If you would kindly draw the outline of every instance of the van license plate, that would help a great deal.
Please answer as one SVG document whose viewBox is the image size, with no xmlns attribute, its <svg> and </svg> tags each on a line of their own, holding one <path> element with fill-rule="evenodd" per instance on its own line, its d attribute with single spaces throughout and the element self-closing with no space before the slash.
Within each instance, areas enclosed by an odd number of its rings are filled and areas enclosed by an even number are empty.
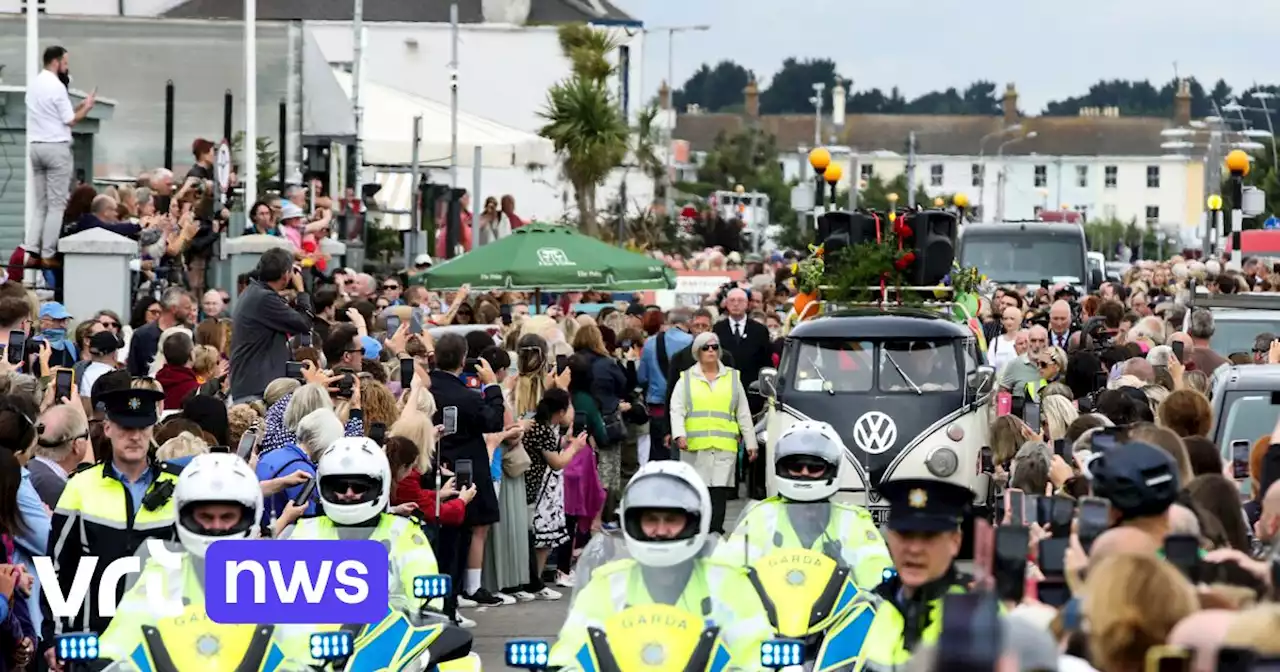
<svg viewBox="0 0 1280 672">
<path fill-rule="evenodd" d="M 889 507 L 873 507 L 868 510 L 870 510 L 874 524 L 878 527 L 882 527 L 887 523 L 889 516 Z"/>
</svg>

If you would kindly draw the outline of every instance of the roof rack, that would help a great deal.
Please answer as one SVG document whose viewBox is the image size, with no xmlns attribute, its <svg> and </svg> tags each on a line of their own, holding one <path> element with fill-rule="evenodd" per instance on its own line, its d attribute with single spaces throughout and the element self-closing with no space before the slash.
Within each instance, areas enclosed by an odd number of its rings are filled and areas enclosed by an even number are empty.
<svg viewBox="0 0 1280 672">
<path fill-rule="evenodd" d="M 867 308 L 904 307 L 927 308 L 942 310 L 949 310 L 955 305 L 953 288 L 949 287 L 901 286 L 903 287 L 888 286 L 882 287 L 875 286 L 860 288 L 873 297 L 880 296 L 879 300 L 872 299 L 860 301 L 839 301 L 825 300 L 821 302 L 824 308 L 838 309 L 843 308 Z M 915 295 L 914 299 L 909 301 L 902 300 L 911 295 Z M 834 289 L 829 286 L 822 286 L 822 290 Z M 939 293 L 945 294 L 943 298 L 937 297 Z"/>
<path fill-rule="evenodd" d="M 1193 292 L 1188 303 L 1189 308 L 1217 308 L 1247 310 L 1280 310 L 1280 294 L 1253 293 L 1231 294 L 1222 294 L 1198 297 Z"/>
</svg>

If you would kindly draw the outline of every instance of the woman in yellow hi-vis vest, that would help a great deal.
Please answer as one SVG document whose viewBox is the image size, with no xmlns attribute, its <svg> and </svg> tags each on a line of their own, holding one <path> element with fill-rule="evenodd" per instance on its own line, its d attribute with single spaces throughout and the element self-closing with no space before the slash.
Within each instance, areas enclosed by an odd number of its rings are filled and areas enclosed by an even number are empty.
<svg viewBox="0 0 1280 672">
<path fill-rule="evenodd" d="M 756 459 L 757 445 L 752 418 L 739 372 L 721 363 L 719 338 L 712 332 L 704 332 L 695 338 L 691 348 L 698 362 L 682 373 L 674 389 L 668 409 L 673 443 L 679 448 L 682 460 L 692 465 L 709 487 L 712 505 L 711 531 L 722 534 L 727 503 L 734 488 L 739 441 L 744 442 L 749 459 Z"/>
</svg>

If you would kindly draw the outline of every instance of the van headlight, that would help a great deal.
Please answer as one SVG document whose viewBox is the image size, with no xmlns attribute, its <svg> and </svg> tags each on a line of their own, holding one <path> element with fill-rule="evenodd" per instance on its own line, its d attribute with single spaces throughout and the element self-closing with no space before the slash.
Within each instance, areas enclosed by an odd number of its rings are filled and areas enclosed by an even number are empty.
<svg viewBox="0 0 1280 672">
<path fill-rule="evenodd" d="M 926 467 L 933 476 L 940 478 L 947 478 L 955 474 L 958 469 L 959 463 L 958 455 L 952 449 L 945 447 L 939 447 L 930 452 L 925 461 Z"/>
</svg>

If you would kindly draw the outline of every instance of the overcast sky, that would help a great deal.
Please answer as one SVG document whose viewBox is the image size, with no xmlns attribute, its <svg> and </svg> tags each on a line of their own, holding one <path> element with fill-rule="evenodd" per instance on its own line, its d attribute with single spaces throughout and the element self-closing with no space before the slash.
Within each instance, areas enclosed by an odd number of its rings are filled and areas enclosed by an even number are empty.
<svg viewBox="0 0 1280 672">
<path fill-rule="evenodd" d="M 1073 0 L 1066 2 L 1015 0 L 901 0 L 894 2 L 861 0 L 615 0 L 648 27 L 708 24 L 709 32 L 676 34 L 673 77 L 678 87 L 703 63 L 731 59 L 754 71 L 765 84 L 785 58 L 834 58 L 842 75 L 853 79 L 855 89 L 898 86 L 906 97 L 953 86 L 959 89 L 979 78 L 1018 86 L 1021 109 L 1037 114 L 1048 101 L 1084 92 L 1101 78 L 1146 79 L 1161 83 L 1173 78 L 1175 61 L 1179 72 L 1209 84 L 1221 77 L 1238 89 L 1254 82 L 1280 84 L 1280 0 L 1218 3 L 1188 0 Z M 644 79 L 646 100 L 668 75 L 666 33 L 648 35 Z"/>
</svg>

